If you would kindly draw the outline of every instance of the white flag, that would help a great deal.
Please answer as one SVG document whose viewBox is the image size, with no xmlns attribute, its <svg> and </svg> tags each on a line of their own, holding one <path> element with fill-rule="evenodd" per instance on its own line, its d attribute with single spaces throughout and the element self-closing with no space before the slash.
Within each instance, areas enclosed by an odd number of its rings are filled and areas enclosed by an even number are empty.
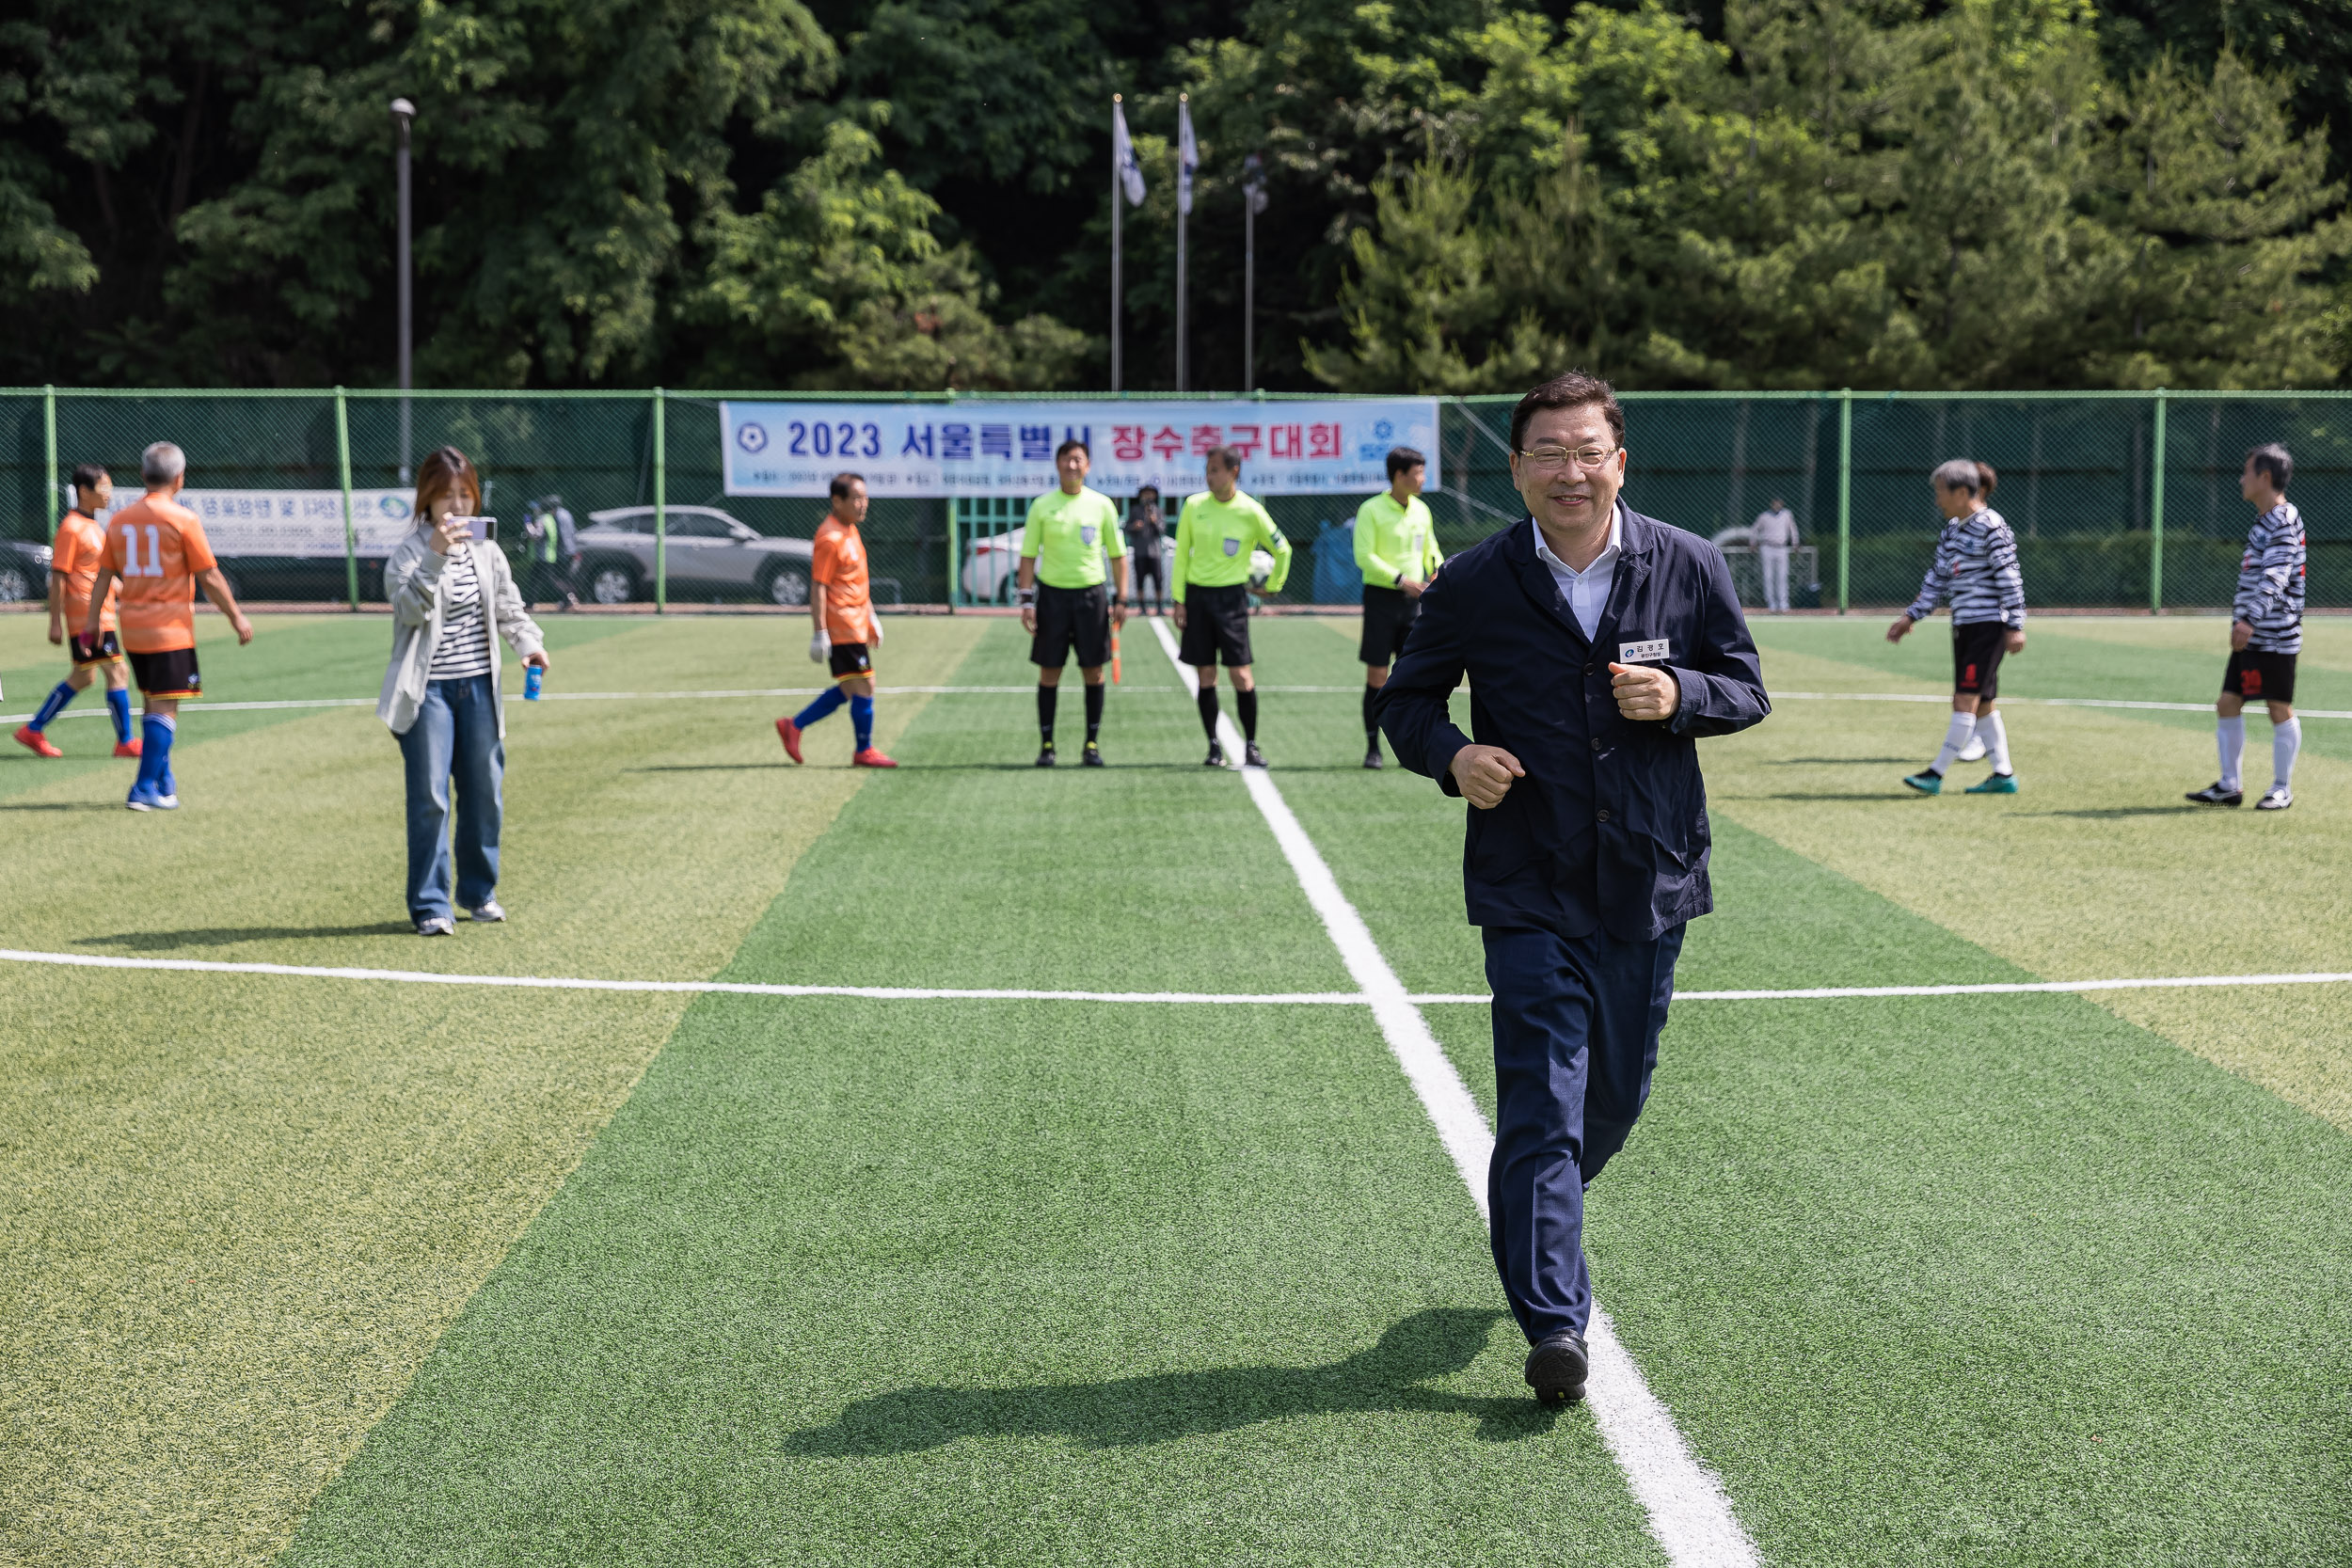
<svg viewBox="0 0 2352 1568">
<path fill-rule="evenodd" d="M 1114 166 L 1131 206 L 1139 206 L 1145 199 L 1146 189 L 1144 181 L 1123 115 L 1123 106 L 1114 102 Z"/>
<path fill-rule="evenodd" d="M 1180 119 L 1177 157 L 1178 161 L 1178 181 L 1177 202 L 1179 213 L 1188 214 L 1192 211 L 1194 180 L 1199 162 L 1199 155 L 1187 103 L 1180 98 Z"/>
</svg>

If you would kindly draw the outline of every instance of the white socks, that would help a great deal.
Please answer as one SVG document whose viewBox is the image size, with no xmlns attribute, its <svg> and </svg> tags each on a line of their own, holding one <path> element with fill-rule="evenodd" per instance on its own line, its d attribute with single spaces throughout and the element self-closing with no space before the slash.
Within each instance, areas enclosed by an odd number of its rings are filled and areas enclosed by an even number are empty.
<svg viewBox="0 0 2352 1568">
<path fill-rule="evenodd" d="M 2242 755 L 2244 748 L 2246 722 L 2242 715 L 2217 719 L 2217 736 L 2220 768 L 2219 784 L 2225 791 L 2239 791 L 2242 787 Z"/>
<path fill-rule="evenodd" d="M 1978 721 L 1973 712 L 1954 711 L 1951 716 L 1947 736 L 1929 770 L 1941 775 L 1952 766 L 1959 752 L 1966 747 L 1976 729 Z"/>
<path fill-rule="evenodd" d="M 1976 726 L 1977 735 L 1987 739 L 1988 752 L 1995 774 L 2012 773 L 2004 721 L 1997 710 L 1990 714 L 1979 717 Z"/>
<path fill-rule="evenodd" d="M 2273 743 L 2275 786 L 2290 787 L 2293 769 L 2299 750 L 2300 735 L 2300 719 L 2292 719 L 2275 726 Z M 2237 721 L 2242 737 L 2243 717 Z"/>
</svg>

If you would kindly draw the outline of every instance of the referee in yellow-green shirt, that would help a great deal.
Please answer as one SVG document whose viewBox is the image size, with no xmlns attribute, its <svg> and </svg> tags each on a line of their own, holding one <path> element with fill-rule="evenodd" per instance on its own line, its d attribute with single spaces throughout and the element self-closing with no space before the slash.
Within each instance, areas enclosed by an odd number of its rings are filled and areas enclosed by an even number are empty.
<svg viewBox="0 0 2352 1568">
<path fill-rule="evenodd" d="M 1245 742 L 1244 766 L 1264 768 L 1267 762 L 1256 742 L 1257 710 L 1248 625 L 1251 559 L 1262 546 L 1274 562 L 1262 591 L 1269 594 L 1282 591 L 1293 559 L 1293 549 L 1260 501 L 1238 489 L 1241 459 L 1232 448 L 1217 447 L 1204 455 L 1204 474 L 1209 489 L 1187 498 L 1180 513 L 1171 578 L 1175 620 L 1182 635 L 1179 661 L 1197 671 L 1199 713 L 1210 741 L 1205 766 L 1221 767 L 1226 761 L 1216 733 L 1219 712 L 1216 669 L 1220 658 L 1232 674 Z"/>
<path fill-rule="evenodd" d="M 1363 766 L 1375 770 L 1383 766 L 1375 718 L 1376 697 L 1419 613 L 1419 598 L 1443 559 L 1435 539 L 1434 518 L 1421 496 L 1426 473 L 1425 456 L 1414 449 L 1398 447 L 1386 455 L 1390 489 L 1366 500 L 1358 511 L 1354 531 L 1354 558 L 1362 577 L 1363 623 L 1359 656 L 1367 669 L 1362 718 L 1368 742 Z"/>
<path fill-rule="evenodd" d="M 1058 487 L 1034 499 L 1026 515 L 1016 587 L 1025 629 L 1033 635 L 1032 660 L 1039 668 L 1038 714 L 1042 746 L 1035 766 L 1056 766 L 1055 734 L 1057 689 L 1065 663 L 1074 649 L 1085 685 L 1086 737 L 1081 761 L 1087 767 L 1104 766 L 1098 743 L 1104 704 L 1104 668 L 1110 662 L 1112 632 L 1124 621 L 1129 564 L 1117 503 L 1084 483 L 1090 468 L 1090 449 L 1082 440 L 1069 439 L 1056 451 Z M 1106 557 L 1113 591 L 1105 597 Z"/>
</svg>

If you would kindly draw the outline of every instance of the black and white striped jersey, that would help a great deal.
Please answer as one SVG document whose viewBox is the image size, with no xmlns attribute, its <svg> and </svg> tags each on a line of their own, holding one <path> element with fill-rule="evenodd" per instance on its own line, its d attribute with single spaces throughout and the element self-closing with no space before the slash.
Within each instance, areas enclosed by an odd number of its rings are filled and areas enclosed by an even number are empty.
<svg viewBox="0 0 2352 1568">
<path fill-rule="evenodd" d="M 2021 627 L 2026 618 L 2026 602 L 2014 535 L 2003 517 L 1988 507 L 1963 518 L 1948 520 L 1938 542 L 1933 562 L 1923 579 L 1919 594 L 1906 611 L 1915 622 L 1928 618 L 1941 601 L 1948 597 L 1955 626 L 1996 622 Z"/>
<path fill-rule="evenodd" d="M 484 586 L 473 557 L 474 546 L 462 542 L 451 551 L 441 580 L 444 595 L 442 630 L 428 671 L 429 680 L 468 678 L 490 673 L 490 650 L 485 612 Z"/>
<path fill-rule="evenodd" d="M 2261 652 L 2298 654 L 2306 591 L 2307 546 L 2305 528 L 2296 506 L 2283 499 L 2260 516 L 2249 531 L 2233 602 L 2233 617 L 2253 628 L 2249 646 Z"/>
</svg>

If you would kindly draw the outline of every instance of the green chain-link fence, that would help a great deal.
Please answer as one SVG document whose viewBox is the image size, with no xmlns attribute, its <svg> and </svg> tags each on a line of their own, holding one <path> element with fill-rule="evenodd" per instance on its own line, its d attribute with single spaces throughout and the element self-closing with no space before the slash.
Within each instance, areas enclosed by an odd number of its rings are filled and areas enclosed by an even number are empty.
<svg viewBox="0 0 2352 1568">
<path fill-rule="evenodd" d="M 2017 532 L 2030 603 L 2043 607 L 2210 608 L 2228 604 L 2249 513 L 2235 488 L 2246 449 L 2283 440 L 2297 460 L 2293 493 L 2312 534 L 2311 603 L 2352 605 L 2352 394 L 1851 394 L 1629 393 L 1629 503 L 1708 537 L 1744 527 L 1777 499 L 1793 510 L 1807 547 L 1791 582 L 1799 607 L 1895 607 L 1914 594 L 1939 528 L 1926 475 L 1942 459 L 1961 455 L 1992 463 L 2002 476 L 1994 501 Z M 36 557 L 20 546 L 48 539 L 72 467 L 99 462 L 131 488 L 144 446 L 167 437 L 188 451 L 191 484 L 223 507 L 279 509 L 273 551 L 223 559 L 238 593 L 256 601 L 380 602 L 382 549 L 406 520 L 408 464 L 443 443 L 466 450 L 485 476 L 505 545 L 544 599 L 556 586 L 524 559 L 524 517 L 560 500 L 583 532 L 580 594 L 612 603 L 804 603 L 807 550 L 823 501 L 723 496 L 716 396 L 667 393 L 108 391 L 0 389 L 0 597 L 42 593 Z M 999 499 L 874 501 L 866 529 L 881 601 L 928 605 L 1000 596 L 1002 573 L 972 571 L 1019 511 Z M 1507 469 L 1509 396 L 1442 402 L 1439 490 L 1430 496 L 1445 546 L 1457 551 L 1523 513 Z M 1354 602 L 1350 497 L 1269 497 L 1269 509 L 1303 552 L 1283 598 Z M 1731 536 L 1736 571 L 1752 595 L 1756 578 Z"/>
</svg>

